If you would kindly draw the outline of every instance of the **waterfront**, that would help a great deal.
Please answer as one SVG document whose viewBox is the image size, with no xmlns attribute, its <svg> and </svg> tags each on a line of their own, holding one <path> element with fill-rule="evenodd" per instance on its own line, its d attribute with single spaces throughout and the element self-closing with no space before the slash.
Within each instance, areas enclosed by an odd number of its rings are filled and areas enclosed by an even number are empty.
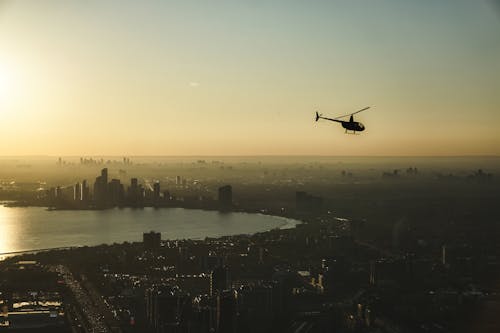
<svg viewBox="0 0 500 333">
<path fill-rule="evenodd" d="M 206 237 L 217 237 L 236 234 L 249 234 L 277 228 L 287 228 L 295 226 L 298 221 L 280 217 L 259 214 L 237 213 L 222 213 L 215 211 L 193 210 L 178 208 L 168 208 L 156 209 L 152 208 L 136 209 L 131 208 L 100 210 L 64 210 L 50 211 L 41 207 L 8 207 L 0 206 L 0 253 L 59 247 L 82 246 L 90 246 L 104 244 L 121 243 L 125 241 L 142 241 L 142 233 L 152 230 L 161 232 L 164 239 L 202 239 Z"/>
</svg>

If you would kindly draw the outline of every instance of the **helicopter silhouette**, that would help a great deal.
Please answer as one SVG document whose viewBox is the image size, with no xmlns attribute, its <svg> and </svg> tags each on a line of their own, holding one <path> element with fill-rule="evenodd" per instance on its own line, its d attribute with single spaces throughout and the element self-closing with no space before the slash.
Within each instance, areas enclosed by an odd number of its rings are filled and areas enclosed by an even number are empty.
<svg viewBox="0 0 500 333">
<path fill-rule="evenodd" d="M 366 110 L 370 108 L 371 107 L 366 107 L 362 109 L 355 112 L 334 118 L 323 117 L 321 113 L 320 115 L 317 111 L 316 114 L 316 122 L 320 119 L 328 120 L 331 121 L 341 123 L 342 127 L 345 128 L 345 133 L 348 134 L 356 134 L 356 132 L 361 132 L 365 130 L 365 126 L 360 122 L 354 121 L 354 114 L 356 114 Z M 341 118 L 348 117 L 349 115 L 350 117 L 349 121 L 340 120 Z M 347 132 L 352 130 L 352 133 Z"/>
</svg>

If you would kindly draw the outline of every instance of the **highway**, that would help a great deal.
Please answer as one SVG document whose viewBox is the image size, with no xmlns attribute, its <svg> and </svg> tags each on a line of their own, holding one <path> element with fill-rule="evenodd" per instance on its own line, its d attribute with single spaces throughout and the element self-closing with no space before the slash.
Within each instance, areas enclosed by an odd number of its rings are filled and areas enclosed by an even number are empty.
<svg viewBox="0 0 500 333">
<path fill-rule="evenodd" d="M 85 326 L 85 330 L 90 333 L 102 333 L 111 332 L 104 320 L 104 316 L 97 311 L 98 307 L 94 303 L 86 290 L 82 286 L 79 281 L 75 279 L 73 275 L 68 268 L 62 265 L 53 266 L 54 271 L 58 272 L 63 278 L 65 283 L 69 288 L 73 294 L 78 306 L 85 317 L 86 321 Z"/>
</svg>

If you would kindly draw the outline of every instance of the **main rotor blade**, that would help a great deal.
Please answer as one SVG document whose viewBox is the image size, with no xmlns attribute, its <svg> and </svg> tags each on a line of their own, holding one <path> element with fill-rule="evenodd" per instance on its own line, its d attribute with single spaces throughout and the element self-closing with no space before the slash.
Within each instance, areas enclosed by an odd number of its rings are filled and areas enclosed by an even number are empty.
<svg viewBox="0 0 500 333">
<path fill-rule="evenodd" d="M 364 111 L 368 109 L 370 109 L 370 107 L 366 107 L 364 108 L 359 110 L 351 114 L 351 115 Z"/>
<path fill-rule="evenodd" d="M 371 107 L 366 107 L 364 108 L 352 113 L 344 115 L 334 118 L 334 119 L 338 119 L 350 116 L 366 110 L 370 108 Z"/>
</svg>

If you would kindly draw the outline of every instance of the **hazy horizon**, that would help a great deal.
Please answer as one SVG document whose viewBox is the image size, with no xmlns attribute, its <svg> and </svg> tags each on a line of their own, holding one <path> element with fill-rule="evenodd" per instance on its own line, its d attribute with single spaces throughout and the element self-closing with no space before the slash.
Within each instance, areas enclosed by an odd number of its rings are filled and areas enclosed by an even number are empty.
<svg viewBox="0 0 500 333">
<path fill-rule="evenodd" d="M 96 155 L 82 154 L 63 155 L 61 154 L 39 154 L 37 155 L 0 155 L 0 158 L 47 158 L 56 159 L 60 157 L 63 158 L 73 158 L 77 159 L 82 158 L 115 158 L 122 159 L 123 157 L 134 158 L 236 158 L 240 157 L 245 158 L 262 158 L 271 157 L 284 158 L 288 157 L 293 158 L 301 157 L 312 158 L 395 158 L 500 158 L 500 154 L 485 154 L 451 155 L 372 155 L 342 155 L 298 154 L 263 154 L 253 155 L 249 154 L 231 155 L 178 155 L 141 155 L 119 154 L 115 155 L 97 154 Z"/>
<path fill-rule="evenodd" d="M 310 156 L 496 156 L 500 155 L 500 107 L 500 18 L 491 1 L 462 1 L 421 2 L 367 1 L 339 1 L 311 3 L 280 1 L 258 2 L 219 1 L 208 4 L 191 1 L 108 1 L 48 1 L 38 2 L 0 1 L 0 156 Z M 365 124 L 367 130 L 359 135 L 345 135 L 339 124 L 322 121 L 314 123 L 314 111 L 333 117 L 355 111 L 366 106 L 372 107 L 355 118 Z"/>
</svg>

